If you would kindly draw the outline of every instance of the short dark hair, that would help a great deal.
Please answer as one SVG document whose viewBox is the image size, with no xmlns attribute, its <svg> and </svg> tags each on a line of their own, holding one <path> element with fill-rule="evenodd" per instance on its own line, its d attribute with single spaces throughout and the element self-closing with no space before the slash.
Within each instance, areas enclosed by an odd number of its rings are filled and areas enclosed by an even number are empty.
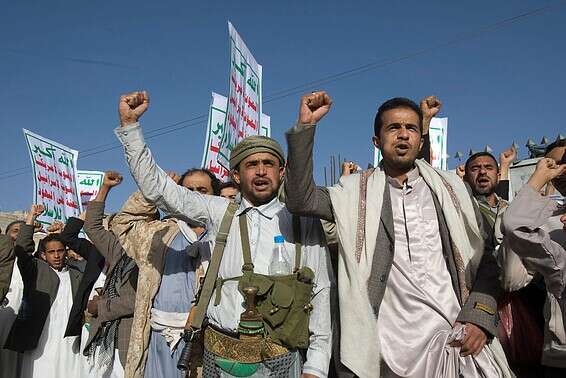
<svg viewBox="0 0 566 378">
<path fill-rule="evenodd" d="M 205 168 L 191 168 L 184 172 L 178 181 L 178 185 L 182 185 L 183 182 L 186 177 L 196 173 L 200 173 L 205 174 L 209 176 L 211 181 L 211 185 L 213 190 L 213 194 L 217 197 L 220 193 L 220 189 L 221 181 L 209 170 Z"/>
<path fill-rule="evenodd" d="M 559 139 L 557 140 L 546 147 L 545 152 L 545 156 L 551 152 L 554 148 L 563 147 L 565 147 L 566 145 L 566 139 Z"/>
<path fill-rule="evenodd" d="M 8 226 L 6 228 L 5 232 L 7 235 L 11 227 L 18 224 L 22 224 L 26 223 L 22 220 L 17 220 L 8 224 Z"/>
<path fill-rule="evenodd" d="M 475 153 L 468 158 L 465 164 L 465 172 L 467 172 L 470 164 L 476 159 L 480 157 L 486 156 L 489 157 L 494 160 L 497 171 L 499 171 L 499 167 L 498 162 L 494 156 L 491 153 L 483 151 L 485 152 L 479 152 Z"/>
<path fill-rule="evenodd" d="M 58 233 L 51 233 L 53 234 L 49 234 L 39 242 L 38 248 L 38 252 L 40 253 L 44 253 L 46 249 L 46 245 L 48 242 L 57 241 L 61 243 L 66 247 L 66 245 L 63 240 Z"/>
<path fill-rule="evenodd" d="M 400 97 L 396 97 L 388 100 L 382 104 L 378 109 L 374 122 L 374 132 L 375 136 L 379 136 L 380 131 L 383 124 L 382 117 L 383 113 L 389 110 L 401 108 L 407 108 L 413 111 L 418 115 L 419 119 L 419 124 L 421 135 L 422 133 L 423 113 L 418 105 L 413 101 L 407 98 Z"/>
<path fill-rule="evenodd" d="M 219 192 L 226 188 L 233 188 L 239 190 L 239 185 L 233 181 L 229 181 L 221 183 Z"/>
</svg>

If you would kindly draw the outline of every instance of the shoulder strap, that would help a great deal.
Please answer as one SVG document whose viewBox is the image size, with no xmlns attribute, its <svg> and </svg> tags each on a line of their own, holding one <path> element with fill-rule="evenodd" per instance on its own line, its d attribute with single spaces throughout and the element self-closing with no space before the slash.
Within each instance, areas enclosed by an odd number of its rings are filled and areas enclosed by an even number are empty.
<svg viewBox="0 0 566 378">
<path fill-rule="evenodd" d="M 239 219 L 240 233 L 242 246 L 244 265 L 241 270 L 252 272 L 254 267 L 252 262 L 250 246 L 249 245 L 249 233 L 247 223 L 247 218 L 245 214 L 242 214 Z M 295 260 L 294 273 L 300 269 L 302 256 L 301 229 L 300 217 L 293 215 L 293 231 L 295 243 Z"/>
<path fill-rule="evenodd" d="M 222 219 L 211 258 L 211 261 L 209 265 L 198 301 L 196 305 L 195 314 L 191 326 L 197 329 L 201 328 L 203 322 L 205 317 L 207 308 L 213 292 L 220 265 L 226 244 L 227 239 L 230 229 L 232 220 L 239 205 L 238 203 L 230 203 L 227 208 Z"/>
<path fill-rule="evenodd" d="M 247 222 L 247 217 L 246 212 L 239 217 L 240 233 L 244 264 L 241 271 L 246 271 L 253 272 L 254 267 L 252 262 L 250 246 L 249 239 L 249 234 Z"/>
<path fill-rule="evenodd" d="M 294 272 L 296 272 L 300 269 L 301 265 L 302 253 L 302 243 L 301 226 L 300 217 L 296 215 L 293 215 L 293 230 L 295 242 L 295 261 Z"/>
</svg>

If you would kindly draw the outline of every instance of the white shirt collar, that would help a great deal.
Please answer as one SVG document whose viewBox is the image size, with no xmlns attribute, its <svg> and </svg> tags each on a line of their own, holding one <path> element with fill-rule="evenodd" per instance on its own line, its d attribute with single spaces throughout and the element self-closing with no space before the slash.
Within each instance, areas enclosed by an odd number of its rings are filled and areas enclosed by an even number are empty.
<svg viewBox="0 0 566 378">
<path fill-rule="evenodd" d="M 249 211 L 253 209 L 257 210 L 260 214 L 269 219 L 271 219 L 282 209 L 284 205 L 279 201 L 278 197 L 276 197 L 267 203 L 259 206 L 255 208 L 247 199 L 243 198 L 242 199 L 240 206 L 237 211 L 235 215 L 238 216 Z"/>
</svg>

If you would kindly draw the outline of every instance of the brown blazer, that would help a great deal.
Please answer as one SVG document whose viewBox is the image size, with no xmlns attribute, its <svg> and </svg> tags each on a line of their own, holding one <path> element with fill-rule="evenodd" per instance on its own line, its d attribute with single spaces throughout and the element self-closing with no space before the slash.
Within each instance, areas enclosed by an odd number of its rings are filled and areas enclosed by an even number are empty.
<svg viewBox="0 0 566 378">
<path fill-rule="evenodd" d="M 122 285 L 116 289 L 120 296 L 112 299 L 103 297 L 98 304 L 98 316 L 92 320 L 91 327 L 86 345 L 87 348 L 104 323 L 112 320 L 119 319 L 117 346 L 122 366 L 126 364 L 134 311 L 138 276 L 138 266 L 126 274 L 122 281 Z M 97 249 L 104 257 L 109 266 L 107 278 L 104 287 L 104 291 L 109 283 L 108 276 L 113 270 L 117 263 L 125 252 L 117 238 L 112 232 L 105 229 L 103 225 L 104 209 L 104 202 L 91 201 L 88 205 L 85 218 L 84 229 L 87 235 Z"/>
</svg>

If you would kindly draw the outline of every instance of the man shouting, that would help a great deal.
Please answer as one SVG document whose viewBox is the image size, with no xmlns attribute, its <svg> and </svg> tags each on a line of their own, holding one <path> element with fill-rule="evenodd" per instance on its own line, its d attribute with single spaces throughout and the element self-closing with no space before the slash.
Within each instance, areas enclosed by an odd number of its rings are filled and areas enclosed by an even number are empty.
<svg viewBox="0 0 566 378">
<path fill-rule="evenodd" d="M 494 339 L 497 329 L 495 296 L 498 290 L 498 270 L 490 249 L 485 248 L 480 216 L 462 182 L 456 175 L 435 169 L 417 157 L 422 144 L 423 112 L 412 100 L 397 97 L 380 105 L 375 118 L 373 144 L 382 151 L 383 161 L 374 171 L 343 177 L 337 185 L 327 188 L 314 186 L 312 155 L 316 125 L 330 109 L 332 102 L 326 92 L 316 92 L 301 98 L 298 124 L 287 133 L 289 151 L 286 187 L 287 205 L 291 213 L 317 217 L 337 224 L 340 248 L 338 277 L 341 325 L 341 362 L 357 377 L 503 377 L 512 376 L 499 343 Z"/>
</svg>

